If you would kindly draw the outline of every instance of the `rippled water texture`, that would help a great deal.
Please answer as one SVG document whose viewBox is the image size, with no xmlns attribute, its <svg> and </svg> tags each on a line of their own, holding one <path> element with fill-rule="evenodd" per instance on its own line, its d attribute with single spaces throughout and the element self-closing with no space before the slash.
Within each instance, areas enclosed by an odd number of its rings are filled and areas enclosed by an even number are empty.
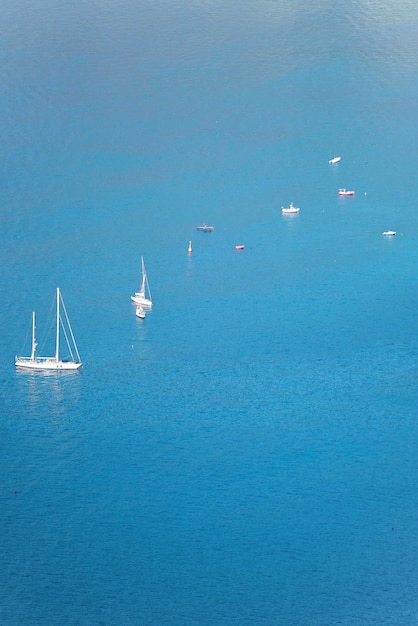
<svg viewBox="0 0 418 626">
<path fill-rule="evenodd" d="M 242 2 L 135 0 L 66 2 L 5 0 L 1 10 L 0 139 L 1 226 L 0 231 L 1 528 L 0 623 L 7 625 L 151 625 L 410 626 L 418 622 L 417 513 L 417 219 L 415 184 L 417 165 L 417 6 L 415 2 L 277 2 L 259 0 Z M 61 288 L 84 364 L 79 375 L 15 372 L 14 354 L 30 354 L 30 314 L 36 309 L 39 350 L 50 354 L 49 320 L 56 286 Z M 138 319 L 129 297 L 138 287 L 143 254 L 155 305 L 144 321 Z M 280 208 L 292 202 L 302 210 L 295 218 L 282 217 Z M 215 225 L 212 234 L 195 231 L 202 222 Z M 341 187 L 355 190 L 354 198 L 337 197 Z M 394 238 L 381 237 L 388 228 L 398 232 Z"/>
</svg>

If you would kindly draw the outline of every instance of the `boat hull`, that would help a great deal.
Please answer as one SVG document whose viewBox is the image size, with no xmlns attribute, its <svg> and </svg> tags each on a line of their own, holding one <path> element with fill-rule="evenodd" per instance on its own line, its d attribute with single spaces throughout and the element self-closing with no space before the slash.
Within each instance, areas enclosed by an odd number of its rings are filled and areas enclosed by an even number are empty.
<svg viewBox="0 0 418 626">
<path fill-rule="evenodd" d="M 288 207 L 286 207 L 282 206 L 281 208 L 282 214 L 287 215 L 293 215 L 299 213 L 300 209 L 299 207 L 294 206 L 293 202 L 291 202 Z"/>
<path fill-rule="evenodd" d="M 144 310 L 142 306 L 143 305 L 137 305 L 136 310 L 136 316 L 141 319 L 144 319 L 146 315 Z"/>
<path fill-rule="evenodd" d="M 58 361 L 54 358 L 34 359 L 27 358 L 21 357 L 16 357 L 15 362 L 15 366 L 21 368 L 33 370 L 59 370 L 57 371 L 66 370 L 76 370 L 80 368 L 82 364 L 81 362 L 65 361 Z"/>
</svg>

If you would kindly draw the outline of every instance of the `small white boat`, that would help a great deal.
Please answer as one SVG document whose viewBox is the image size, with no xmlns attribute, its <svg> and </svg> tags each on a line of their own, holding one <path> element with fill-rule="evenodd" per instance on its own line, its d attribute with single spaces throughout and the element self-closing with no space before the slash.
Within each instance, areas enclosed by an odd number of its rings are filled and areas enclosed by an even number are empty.
<svg viewBox="0 0 418 626">
<path fill-rule="evenodd" d="M 197 230 L 205 232 L 212 232 L 214 229 L 214 227 L 203 223 L 203 224 L 197 227 Z"/>
<path fill-rule="evenodd" d="M 238 244 L 234 246 L 234 249 L 237 250 L 244 250 L 245 246 L 246 245 L 240 244 Z"/>
<path fill-rule="evenodd" d="M 294 206 L 293 203 L 292 201 L 288 207 L 281 207 L 282 213 L 283 214 L 295 214 L 299 213 L 300 209 L 300 208 Z"/>
<path fill-rule="evenodd" d="M 396 231 L 391 230 L 387 230 L 382 233 L 383 236 L 390 236 L 388 237 L 394 236 L 396 235 Z"/>
<path fill-rule="evenodd" d="M 338 190 L 338 195 L 341 196 L 354 196 L 355 192 L 352 190 L 347 190 L 344 188 Z"/>
<path fill-rule="evenodd" d="M 339 162 L 340 160 L 341 162 L 341 157 L 337 156 L 339 157 L 335 157 L 329 160 L 329 164 L 335 164 Z"/>
<path fill-rule="evenodd" d="M 144 319 L 146 315 L 144 310 L 141 304 L 140 304 L 136 306 L 136 316 L 141 319 Z"/>
<path fill-rule="evenodd" d="M 59 288 L 56 288 L 56 325 L 55 348 L 55 356 L 47 357 L 36 356 L 36 351 L 37 345 L 35 333 L 35 312 L 32 313 L 32 346 L 31 355 L 27 357 L 19 356 L 15 356 L 15 363 L 16 367 L 34 370 L 77 370 L 82 364 L 73 333 L 65 307 Z M 66 341 L 69 354 L 69 358 L 65 359 L 60 358 L 60 330 L 61 328 Z M 62 309 L 63 315 L 60 314 Z"/>
<path fill-rule="evenodd" d="M 142 272 L 142 276 L 141 285 L 138 292 L 135 292 L 133 296 L 131 296 L 131 300 L 136 304 L 146 308 L 152 308 L 152 300 L 145 268 L 143 257 L 141 257 Z"/>
</svg>

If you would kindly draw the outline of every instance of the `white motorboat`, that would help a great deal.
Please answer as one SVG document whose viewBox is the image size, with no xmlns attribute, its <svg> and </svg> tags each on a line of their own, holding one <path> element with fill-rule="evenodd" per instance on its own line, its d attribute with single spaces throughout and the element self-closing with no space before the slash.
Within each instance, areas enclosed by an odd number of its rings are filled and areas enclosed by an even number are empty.
<svg viewBox="0 0 418 626">
<path fill-rule="evenodd" d="M 335 157 L 329 160 L 329 164 L 335 164 L 339 162 L 340 160 L 341 162 L 341 157 L 337 156 L 339 157 Z"/>
<path fill-rule="evenodd" d="M 281 211 L 282 209 L 282 214 L 287 214 L 287 215 L 291 214 L 295 214 L 299 213 L 300 209 L 299 207 L 295 207 L 292 202 L 289 203 L 291 204 L 287 207 L 283 207 L 282 205 Z"/>
<path fill-rule="evenodd" d="M 383 236 L 390 236 L 388 237 L 394 236 L 396 235 L 396 231 L 391 230 L 387 230 L 382 233 Z"/>
<path fill-rule="evenodd" d="M 338 190 L 338 195 L 343 197 L 348 196 L 354 196 L 355 192 L 352 190 L 347 190 L 344 188 L 342 188 Z"/>
<path fill-rule="evenodd" d="M 197 230 L 205 232 L 212 232 L 214 229 L 214 227 L 210 225 L 203 223 L 203 224 L 197 227 Z"/>
<path fill-rule="evenodd" d="M 34 370 L 77 370 L 82 364 L 73 333 L 65 307 L 59 288 L 56 289 L 56 325 L 55 348 L 55 355 L 50 357 L 37 356 L 36 351 L 37 345 L 35 333 L 35 312 L 32 313 L 32 346 L 31 355 L 27 357 L 23 356 L 15 356 L 15 365 L 20 368 L 24 368 Z M 69 357 L 65 359 L 60 358 L 60 330 L 64 335 L 69 353 Z M 61 309 L 63 313 L 61 316 Z"/>
</svg>

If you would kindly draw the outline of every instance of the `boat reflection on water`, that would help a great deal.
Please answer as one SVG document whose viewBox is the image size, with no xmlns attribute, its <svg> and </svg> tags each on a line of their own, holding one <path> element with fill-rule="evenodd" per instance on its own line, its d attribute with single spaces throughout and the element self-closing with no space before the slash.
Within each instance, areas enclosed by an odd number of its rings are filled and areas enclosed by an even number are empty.
<svg viewBox="0 0 418 626">
<path fill-rule="evenodd" d="M 20 410 L 25 419 L 35 420 L 39 417 L 43 421 L 64 415 L 74 415 L 77 411 L 69 411 L 69 407 L 78 401 L 81 395 L 82 370 L 36 370 L 16 368 L 15 372 L 17 385 L 20 389 L 20 394 L 23 399 Z"/>
</svg>

